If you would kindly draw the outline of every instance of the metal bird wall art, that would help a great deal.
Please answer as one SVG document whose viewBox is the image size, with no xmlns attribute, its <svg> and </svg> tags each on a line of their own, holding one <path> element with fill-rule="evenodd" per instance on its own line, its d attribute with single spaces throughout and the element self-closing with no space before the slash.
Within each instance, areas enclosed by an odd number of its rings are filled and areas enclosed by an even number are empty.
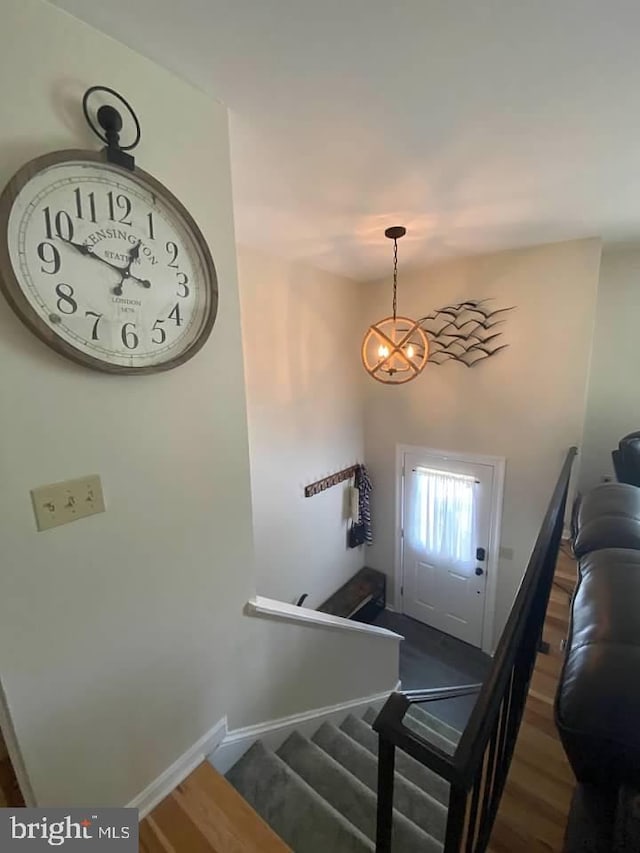
<svg viewBox="0 0 640 853">
<path fill-rule="evenodd" d="M 490 299 L 466 301 L 443 307 L 420 319 L 420 324 L 429 337 L 429 354 L 428 361 L 439 365 L 451 360 L 459 362 L 468 367 L 472 367 L 506 348 L 508 344 L 500 343 L 502 332 L 501 326 L 505 321 L 507 312 L 514 310 L 515 306 L 491 310 L 489 305 Z"/>
</svg>

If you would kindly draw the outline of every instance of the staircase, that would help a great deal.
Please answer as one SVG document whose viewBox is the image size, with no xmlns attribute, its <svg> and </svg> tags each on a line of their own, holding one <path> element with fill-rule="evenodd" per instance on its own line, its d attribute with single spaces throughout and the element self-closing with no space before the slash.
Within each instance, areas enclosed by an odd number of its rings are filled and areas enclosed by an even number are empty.
<svg viewBox="0 0 640 853">
<path fill-rule="evenodd" d="M 256 742 L 226 774 L 228 780 L 251 806 L 296 853 L 363 853 L 375 850 L 378 737 L 371 727 L 377 712 L 370 707 L 362 719 L 349 715 L 339 727 L 327 722 L 321 725 L 311 739 L 294 731 L 275 753 L 260 741 Z M 399 749 L 396 755 L 395 791 L 393 825 L 394 853 L 439 853 L 443 850 L 449 793 L 449 784 Z M 415 704 L 405 716 L 405 725 L 449 754 L 454 752 L 460 733 Z"/>
<path fill-rule="evenodd" d="M 503 802 L 506 817 L 496 822 L 529 692 L 561 540 L 569 482 L 576 447 L 568 452 L 512 608 L 494 654 L 492 667 L 483 683 L 391 693 L 379 713 L 370 707 L 362 719 L 349 715 L 338 728 L 326 720 L 310 739 L 295 731 L 274 751 L 258 740 L 223 777 L 206 760 L 149 813 L 140 824 L 140 853 L 302 853 L 362 853 L 412 853 L 416 850 L 443 853 L 445 837 L 447 853 L 486 853 L 497 828 L 496 850 L 559 850 L 564 826 L 563 797 L 571 787 L 571 779 L 557 775 L 559 743 L 547 737 L 555 731 L 549 713 L 555 682 L 547 699 L 543 688 L 532 692 L 531 699 L 546 706 L 543 713 L 530 704 L 527 734 L 513 784 Z M 428 712 L 436 701 L 478 693 L 463 735 Z M 217 754 L 221 768 L 244 742 L 245 733 L 229 741 L 229 752 Z M 279 743 L 276 725 L 265 737 L 272 744 Z M 567 590 L 557 590 L 566 609 Z M 549 688 L 549 672 L 538 670 Z M 557 622 L 558 644 L 565 629 Z M 570 572 L 560 585 L 574 581 Z M 559 821 L 549 817 L 550 806 Z"/>
</svg>

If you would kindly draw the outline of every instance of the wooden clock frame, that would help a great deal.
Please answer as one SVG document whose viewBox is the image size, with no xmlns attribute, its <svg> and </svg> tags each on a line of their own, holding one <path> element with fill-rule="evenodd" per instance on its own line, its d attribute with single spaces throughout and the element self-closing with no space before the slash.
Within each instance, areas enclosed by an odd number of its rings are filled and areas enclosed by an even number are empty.
<svg viewBox="0 0 640 853">
<path fill-rule="evenodd" d="M 0 288 L 14 312 L 29 330 L 54 351 L 85 367 L 113 374 L 143 375 L 165 371 L 183 364 L 190 359 L 203 347 L 211 332 L 217 315 L 218 303 L 218 285 L 215 264 L 204 237 L 195 221 L 183 204 L 159 181 L 137 166 L 127 173 L 140 180 L 149 189 L 168 203 L 179 216 L 194 242 L 201 256 L 206 279 L 206 307 L 197 336 L 186 349 L 174 357 L 162 363 L 137 367 L 115 365 L 81 352 L 61 338 L 39 316 L 26 297 L 15 274 L 10 256 L 8 241 L 8 226 L 10 214 L 15 200 L 22 189 L 37 173 L 51 166 L 69 161 L 85 161 L 95 164 L 109 163 L 111 169 L 119 167 L 108 160 L 107 151 L 97 151 L 69 149 L 45 154 L 24 164 L 7 184 L 0 196 Z"/>
</svg>

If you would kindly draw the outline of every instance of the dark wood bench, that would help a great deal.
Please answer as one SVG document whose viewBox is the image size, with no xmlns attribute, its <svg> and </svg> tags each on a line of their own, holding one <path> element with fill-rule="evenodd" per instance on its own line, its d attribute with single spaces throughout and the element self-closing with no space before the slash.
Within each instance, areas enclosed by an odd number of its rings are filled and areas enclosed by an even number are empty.
<svg viewBox="0 0 640 853">
<path fill-rule="evenodd" d="M 370 568 L 364 567 L 323 603 L 317 609 L 322 612 L 341 617 L 369 623 L 386 607 L 386 574 Z"/>
</svg>

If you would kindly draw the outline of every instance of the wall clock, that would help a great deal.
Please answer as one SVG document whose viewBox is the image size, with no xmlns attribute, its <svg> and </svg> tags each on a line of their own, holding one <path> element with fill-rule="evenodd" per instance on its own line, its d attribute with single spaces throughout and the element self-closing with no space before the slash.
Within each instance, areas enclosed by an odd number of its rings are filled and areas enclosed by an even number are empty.
<svg viewBox="0 0 640 853">
<path fill-rule="evenodd" d="M 0 197 L 0 286 L 12 308 L 29 329 L 57 352 L 87 367 L 121 374 L 143 374 L 173 368 L 187 361 L 203 346 L 215 322 L 218 300 L 217 278 L 214 263 L 204 237 L 188 211 L 163 184 L 137 167 L 127 150 L 137 145 L 140 135 L 138 120 L 124 98 L 104 87 L 91 87 L 82 102 L 91 128 L 108 144 L 103 151 L 66 150 L 47 154 L 25 164 L 11 179 Z M 118 142 L 123 119 L 115 108 L 102 105 L 96 115 L 105 135 L 98 131 L 88 115 L 87 97 L 100 89 L 120 98 L 132 113 L 138 130 L 136 141 L 125 150 Z"/>
</svg>

